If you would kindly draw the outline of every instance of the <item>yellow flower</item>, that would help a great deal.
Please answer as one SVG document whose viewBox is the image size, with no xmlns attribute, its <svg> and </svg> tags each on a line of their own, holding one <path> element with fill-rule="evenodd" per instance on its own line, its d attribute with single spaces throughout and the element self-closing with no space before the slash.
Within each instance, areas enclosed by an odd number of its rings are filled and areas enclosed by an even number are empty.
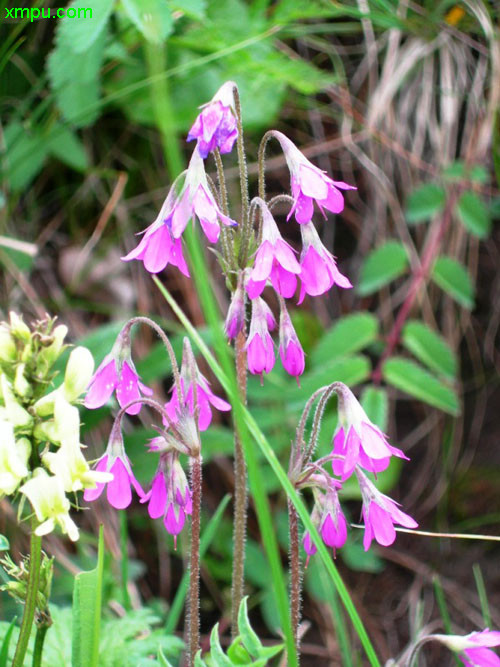
<svg viewBox="0 0 500 667">
<path fill-rule="evenodd" d="M 16 443 L 14 435 L 13 425 L 9 422 L 1 420 L 0 423 L 0 496 L 13 494 L 22 480 L 29 475 L 29 471 L 27 465 L 30 454 L 30 447 L 29 442 L 26 438 L 22 438 Z"/>
</svg>

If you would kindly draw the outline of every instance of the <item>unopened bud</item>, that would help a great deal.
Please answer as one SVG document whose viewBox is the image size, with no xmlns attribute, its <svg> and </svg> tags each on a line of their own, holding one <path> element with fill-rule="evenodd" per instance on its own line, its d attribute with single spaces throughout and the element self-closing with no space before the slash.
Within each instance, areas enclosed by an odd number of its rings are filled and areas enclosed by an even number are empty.
<svg viewBox="0 0 500 667">
<path fill-rule="evenodd" d="M 32 390 L 31 386 L 24 376 L 25 364 L 19 364 L 16 369 L 15 377 L 13 386 L 15 391 L 19 396 L 23 397 L 27 397 L 32 394 Z"/>
<path fill-rule="evenodd" d="M 30 340 L 31 334 L 29 327 L 25 324 L 21 317 L 14 311 L 10 311 L 9 315 L 11 332 L 13 336 L 27 342 Z"/>
<path fill-rule="evenodd" d="M 52 366 L 62 353 L 65 347 L 64 340 L 68 332 L 68 328 L 64 325 L 58 325 L 52 333 L 53 342 L 49 345 L 41 350 L 37 362 L 37 367 L 38 367 L 46 371 Z"/>
<path fill-rule="evenodd" d="M 15 361 L 17 356 L 16 344 L 12 337 L 8 327 L 3 324 L 0 327 L 0 361 L 9 362 Z"/>
<path fill-rule="evenodd" d="M 0 388 L 5 407 L 0 408 L 0 416 L 12 423 L 15 426 L 19 427 L 26 426 L 32 422 L 33 420 L 31 416 L 17 401 L 11 386 L 6 376 L 3 373 L 0 378 Z"/>
<path fill-rule="evenodd" d="M 66 367 L 64 383 L 64 393 L 66 398 L 70 403 L 75 401 L 86 389 L 92 377 L 94 368 L 94 361 L 89 349 L 82 347 L 77 347 L 72 352 L 70 356 Z"/>
</svg>

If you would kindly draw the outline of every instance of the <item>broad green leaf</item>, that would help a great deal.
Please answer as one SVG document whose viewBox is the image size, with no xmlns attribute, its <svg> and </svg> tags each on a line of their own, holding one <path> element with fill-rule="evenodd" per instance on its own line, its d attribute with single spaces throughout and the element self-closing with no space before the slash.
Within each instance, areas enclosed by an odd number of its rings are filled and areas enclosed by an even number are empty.
<svg viewBox="0 0 500 667">
<path fill-rule="evenodd" d="M 380 428 L 384 433 L 387 427 L 388 413 L 388 400 L 387 393 L 385 389 L 373 386 L 369 386 L 364 389 L 361 398 L 361 404 L 370 420 Z"/>
<path fill-rule="evenodd" d="M 169 36 L 173 29 L 173 21 L 172 14 L 165 0 L 122 0 L 123 6 L 128 16 L 148 42 L 157 43 L 163 42 Z"/>
<path fill-rule="evenodd" d="M 168 6 L 172 12 L 181 12 L 185 15 L 195 20 L 204 20 L 206 12 L 207 0 L 167 0 Z"/>
<path fill-rule="evenodd" d="M 443 188 L 435 184 L 429 183 L 420 186 L 416 188 L 409 194 L 406 209 L 406 219 L 409 224 L 415 224 L 423 222 L 430 219 L 436 214 L 443 209 L 446 201 L 446 193 Z"/>
<path fill-rule="evenodd" d="M 0 533 L 0 551 L 6 551 L 10 549 L 10 546 L 8 538 L 4 535 Z"/>
<path fill-rule="evenodd" d="M 79 573 L 75 577 L 73 595 L 73 620 L 72 667 L 97 667 L 99 658 L 99 642 L 101 619 L 102 586 L 103 576 L 104 551 L 103 528 L 101 524 L 99 535 L 98 559 L 97 566 L 94 570 Z"/>
<path fill-rule="evenodd" d="M 247 597 L 244 597 L 241 602 L 238 614 L 238 629 L 245 647 L 253 658 L 260 658 L 259 653 L 262 646 L 260 639 L 251 627 L 250 622 L 248 618 Z"/>
<path fill-rule="evenodd" d="M 239 634 L 233 641 L 227 650 L 227 656 L 231 661 L 233 665 L 244 665 L 248 666 L 252 661 L 251 656 L 243 645 L 242 638 Z"/>
<path fill-rule="evenodd" d="M 66 9 L 66 16 L 60 20 L 58 31 L 58 40 L 61 44 L 70 49 L 75 53 L 86 56 L 88 50 L 96 41 L 104 29 L 112 10 L 114 0 L 92 0 L 92 7 L 89 13 L 89 3 L 85 0 L 73 0 Z"/>
<path fill-rule="evenodd" d="M 455 391 L 413 361 L 398 357 L 394 357 L 387 360 L 382 367 L 383 376 L 386 382 L 410 395 L 450 414 L 456 416 L 460 413 L 459 401 Z"/>
<path fill-rule="evenodd" d="M 434 331 L 422 322 L 416 320 L 408 321 L 403 329 L 402 334 L 402 344 L 423 363 L 432 370 L 451 378 L 455 377 L 457 369 L 457 363 L 455 355 L 444 338 L 438 333 Z"/>
<path fill-rule="evenodd" d="M 374 474 L 367 472 L 366 474 L 381 493 L 389 494 L 399 481 L 403 467 L 403 463 L 401 459 L 393 456 L 390 460 L 389 466 L 384 471 L 378 472 L 376 478 Z M 359 485 L 354 475 L 344 482 L 341 495 L 343 499 L 356 500 L 362 500 L 362 496 Z"/>
<path fill-rule="evenodd" d="M 18 122 L 12 122 L 5 128 L 4 139 L 7 150 L 5 159 L 6 167 L 6 174 L 13 191 L 19 192 L 26 188 L 41 170 L 47 155 L 47 148 L 40 134 L 35 131 L 31 131 Z"/>
<path fill-rule="evenodd" d="M 55 157 L 73 169 L 80 171 L 84 171 L 88 166 L 88 158 L 82 143 L 76 134 L 68 128 L 61 125 L 55 125 L 47 139 L 47 144 L 49 152 Z"/>
<path fill-rule="evenodd" d="M 475 290 L 470 276 L 464 266 L 456 260 L 447 256 L 439 256 L 435 262 L 432 273 L 432 278 L 436 284 L 463 306 L 468 309 L 474 308 L 474 296 Z"/>
<path fill-rule="evenodd" d="M 481 183 L 487 183 L 489 176 L 488 172 L 482 165 L 475 165 L 470 168 L 462 161 L 456 161 L 443 170 L 443 177 L 444 177 L 450 180 L 458 181 L 467 179 Z"/>
<path fill-rule="evenodd" d="M 360 278 L 357 290 L 360 295 L 364 296 L 372 293 L 376 291 L 404 273 L 408 267 L 408 259 L 405 247 L 399 241 L 387 241 L 369 254 L 364 261 L 361 270 Z"/>
<path fill-rule="evenodd" d="M 348 539 L 340 552 L 341 557 L 343 561 L 351 570 L 361 572 L 368 572 L 374 574 L 380 573 L 385 567 L 383 560 L 379 557 L 374 549 L 370 549 L 369 551 L 365 551 L 360 540 Z"/>
<path fill-rule="evenodd" d="M 491 221 L 488 210 L 483 202 L 477 194 L 471 191 L 467 191 L 462 194 L 459 199 L 457 205 L 457 212 L 460 219 L 467 230 L 472 234 L 480 238 L 485 238 L 490 234 L 491 228 Z"/>
<path fill-rule="evenodd" d="M 353 313 L 339 319 L 332 328 L 325 332 L 310 356 L 310 362 L 313 367 L 336 358 L 354 353 L 364 348 L 371 343 L 375 341 L 378 333 L 378 321 L 375 316 L 367 312 Z"/>
<path fill-rule="evenodd" d="M 217 623 L 214 627 L 211 633 L 210 638 L 210 647 L 211 649 L 210 654 L 215 663 L 219 667 L 232 667 L 232 662 L 224 653 L 220 644 L 218 630 L 219 624 Z"/>
<path fill-rule="evenodd" d="M 300 391 L 290 382 L 283 392 L 283 399 L 294 402 L 300 401 L 302 405 L 313 392 L 320 387 L 331 383 L 335 381 L 339 381 L 351 386 L 359 383 L 367 379 L 370 373 L 370 363 L 367 357 L 358 354 L 357 356 L 347 357 L 331 360 L 330 363 L 325 362 L 320 368 L 304 375 L 301 379 L 301 387 Z"/>
</svg>

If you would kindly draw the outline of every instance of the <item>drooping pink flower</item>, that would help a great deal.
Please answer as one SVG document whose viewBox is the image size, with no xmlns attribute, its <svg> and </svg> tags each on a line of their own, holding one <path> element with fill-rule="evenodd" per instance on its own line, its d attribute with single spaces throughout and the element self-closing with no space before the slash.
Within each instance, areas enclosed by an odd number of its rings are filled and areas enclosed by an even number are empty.
<svg viewBox="0 0 500 667">
<path fill-rule="evenodd" d="M 391 456 L 407 459 L 406 455 L 399 449 L 390 445 L 386 437 L 378 427 L 370 421 L 362 407 L 348 387 L 341 383 L 336 383 L 340 386 L 337 392 L 340 427 L 334 438 L 334 445 L 332 454 L 342 458 L 334 458 L 332 462 L 333 472 L 344 480 L 350 476 L 357 465 L 371 472 L 376 473 L 384 470 L 388 467 Z"/>
<path fill-rule="evenodd" d="M 276 292 L 286 298 L 292 297 L 295 292 L 297 283 L 297 277 L 300 273 L 301 269 L 291 246 L 282 238 L 275 221 L 266 204 L 260 198 L 253 199 L 260 205 L 262 213 L 262 240 L 255 256 L 254 265 L 246 285 L 248 296 L 253 299 L 260 296 L 269 278 Z"/>
<path fill-rule="evenodd" d="M 357 188 L 343 182 L 333 181 L 325 172 L 314 166 L 286 136 L 279 132 L 273 130 L 273 136 L 277 138 L 281 145 L 291 174 L 291 187 L 294 204 L 288 216 L 289 219 L 294 212 L 297 223 L 303 224 L 309 222 L 312 218 L 314 210 L 313 201 L 315 200 L 322 213 L 326 217 L 323 208 L 335 213 L 340 213 L 344 207 L 344 198 L 339 190 L 352 190 Z"/>
<path fill-rule="evenodd" d="M 325 293 L 335 284 L 343 288 L 351 288 L 352 284 L 338 269 L 334 257 L 323 245 L 313 224 L 309 222 L 300 226 L 302 236 L 303 246 L 300 258 L 301 273 L 300 274 L 301 284 L 299 304 L 301 304 L 306 295 L 317 296 Z"/>
<path fill-rule="evenodd" d="M 311 539 L 310 533 L 306 532 L 303 537 L 302 543 L 305 551 L 307 555 L 305 566 L 307 568 L 311 556 L 317 553 L 317 548 Z"/>
<path fill-rule="evenodd" d="M 181 532 L 185 524 L 186 516 L 192 514 L 192 495 L 183 469 L 178 458 L 177 453 L 170 451 L 161 454 L 158 470 L 153 479 L 150 491 L 141 499 L 141 503 L 148 503 L 148 512 L 152 519 L 163 517 L 164 526 L 169 533 L 174 536 L 175 547 L 177 535 Z"/>
<path fill-rule="evenodd" d="M 247 352 L 247 360 L 248 368 L 252 374 L 262 375 L 263 372 L 270 373 L 274 365 L 275 361 L 274 344 L 269 332 L 276 327 L 276 322 L 271 311 L 265 302 L 259 296 L 252 301 L 252 313 L 249 334 L 245 348 Z"/>
<path fill-rule="evenodd" d="M 121 407 L 125 406 L 128 402 L 141 397 L 141 393 L 147 396 L 152 395 L 153 391 L 141 382 L 129 354 L 124 358 L 114 347 L 112 352 L 106 356 L 91 379 L 84 403 L 86 408 L 95 409 L 104 405 L 109 399 L 115 389 L 117 399 Z M 139 414 L 142 405 L 138 403 L 129 407 L 126 412 L 132 415 Z"/>
<path fill-rule="evenodd" d="M 143 262 L 144 268 L 149 272 L 155 274 L 159 273 L 165 269 L 168 264 L 175 266 L 187 277 L 189 277 L 189 270 L 183 254 L 181 238 L 173 238 L 171 228 L 171 215 L 164 219 L 158 219 L 147 228 L 138 246 L 121 259 L 124 261 L 139 260 Z"/>
<path fill-rule="evenodd" d="M 225 322 L 225 331 L 229 340 L 236 338 L 239 333 L 244 330 L 245 322 L 245 294 L 241 285 L 238 285 L 232 296 L 231 302 L 228 311 Z"/>
<path fill-rule="evenodd" d="M 431 637 L 446 645 L 450 649 L 458 653 L 461 660 L 466 667 L 500 667 L 500 658 L 490 648 L 500 646 L 500 632 L 496 631 L 491 631 L 487 628 L 480 632 L 473 632 L 465 636 L 457 635 L 431 635 Z"/>
<path fill-rule="evenodd" d="M 322 538 L 325 544 L 334 550 L 340 548 L 345 544 L 347 537 L 347 523 L 341 508 L 335 482 L 329 486 L 326 493 L 323 507 L 323 511 L 320 525 Z"/>
<path fill-rule="evenodd" d="M 197 117 L 188 134 L 187 141 L 198 140 L 198 148 L 201 156 L 204 160 L 212 150 L 218 148 L 223 154 L 231 151 L 238 134 L 236 117 L 234 111 L 234 97 L 233 90 L 236 84 L 229 80 L 220 88 L 210 102 L 202 107 L 202 111 Z"/>
<path fill-rule="evenodd" d="M 393 544 L 396 537 L 395 524 L 410 528 L 418 528 L 418 523 L 411 517 L 400 510 L 395 501 L 379 492 L 367 477 L 359 469 L 355 469 L 363 499 L 362 513 L 365 525 L 363 544 L 366 552 L 370 547 L 373 538 L 382 546 L 389 546 Z"/>
<path fill-rule="evenodd" d="M 304 372 L 305 364 L 305 355 L 292 323 L 286 307 L 282 306 L 280 315 L 279 338 L 280 342 L 279 347 L 279 353 L 283 366 L 288 373 L 296 378 L 298 384 L 298 377 Z"/>
<path fill-rule="evenodd" d="M 124 509 L 129 506 L 132 500 L 131 485 L 141 499 L 144 495 L 144 491 L 132 472 L 131 465 L 124 448 L 122 435 L 119 427 L 114 426 L 111 432 L 106 452 L 98 461 L 95 469 L 100 472 L 107 472 L 113 474 L 113 479 L 106 483 L 97 483 L 95 489 L 84 489 L 84 500 L 91 502 L 100 496 L 107 484 L 107 499 L 111 506 L 117 509 Z"/>
</svg>

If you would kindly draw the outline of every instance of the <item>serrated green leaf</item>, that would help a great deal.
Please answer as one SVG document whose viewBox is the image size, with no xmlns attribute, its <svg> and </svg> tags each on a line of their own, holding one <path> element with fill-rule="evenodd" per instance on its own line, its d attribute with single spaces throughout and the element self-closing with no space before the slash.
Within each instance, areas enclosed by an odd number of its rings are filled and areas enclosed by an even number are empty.
<svg viewBox="0 0 500 667">
<path fill-rule="evenodd" d="M 123 6 L 129 18 L 143 35 L 147 41 L 158 44 L 163 42 L 171 33 L 173 29 L 173 21 L 172 14 L 165 0 L 122 0 Z"/>
<path fill-rule="evenodd" d="M 259 638 L 252 628 L 248 618 L 247 597 L 244 597 L 241 602 L 238 614 L 238 629 L 245 647 L 253 658 L 258 658 L 262 644 Z"/>
<path fill-rule="evenodd" d="M 60 22 L 58 28 L 58 42 L 65 47 L 70 49 L 77 54 L 86 54 L 87 50 L 93 45 L 104 30 L 112 10 L 114 0 L 92 0 L 92 7 L 89 14 L 88 2 L 85 0 L 73 0 L 66 9 L 66 15 Z M 73 9 L 76 13 L 73 17 L 68 13 Z"/>
<path fill-rule="evenodd" d="M 459 218 L 464 226 L 470 233 L 479 238 L 485 238 L 491 233 L 491 221 L 488 210 L 483 202 L 477 194 L 471 191 L 467 191 L 462 194 L 459 199 L 457 205 L 457 211 Z"/>
<path fill-rule="evenodd" d="M 339 319 L 332 328 L 325 332 L 321 339 L 310 355 L 310 361 L 313 367 L 333 358 L 349 355 L 364 348 L 376 339 L 378 332 L 378 320 L 374 315 L 365 312 L 348 315 Z"/>
<path fill-rule="evenodd" d="M 79 171 L 84 171 L 88 166 L 88 158 L 82 143 L 76 134 L 68 128 L 61 125 L 56 125 L 52 130 L 47 140 L 48 151 L 55 157 L 72 168 Z"/>
<path fill-rule="evenodd" d="M 439 256 L 435 262 L 432 273 L 432 278 L 437 285 L 464 307 L 470 309 L 474 308 L 474 287 L 469 274 L 463 265 L 451 257 L 445 256 Z"/>
<path fill-rule="evenodd" d="M 406 250 L 402 243 L 395 241 L 388 241 L 374 250 L 367 256 L 362 265 L 359 283 L 357 289 L 358 293 L 363 296 L 370 294 L 376 291 L 404 273 L 408 267 L 408 259 Z"/>
<path fill-rule="evenodd" d="M 430 183 L 419 186 L 409 194 L 406 207 L 406 219 L 409 224 L 415 224 L 423 222 L 430 219 L 444 208 L 446 200 L 446 193 L 443 187 Z"/>
<path fill-rule="evenodd" d="M 211 649 L 210 653 L 211 657 L 215 662 L 218 667 L 232 667 L 232 663 L 230 659 L 225 655 L 220 644 L 218 630 L 219 624 L 217 623 L 214 627 L 211 633 L 210 638 L 210 645 Z"/>
<path fill-rule="evenodd" d="M 0 551 L 6 551 L 10 549 L 10 546 L 8 538 L 4 535 L 0 533 Z"/>
<path fill-rule="evenodd" d="M 450 414 L 456 416 L 460 413 L 459 401 L 455 391 L 413 361 L 398 357 L 389 358 L 382 366 L 382 373 L 386 382 L 410 395 Z"/>
<path fill-rule="evenodd" d="M 371 386 L 365 388 L 361 396 L 361 404 L 370 420 L 375 423 L 384 433 L 387 427 L 388 413 L 388 399 L 386 390 L 382 388 Z"/>
<path fill-rule="evenodd" d="M 412 320 L 407 323 L 403 329 L 402 334 L 402 344 L 423 363 L 432 370 L 445 375 L 451 378 L 455 378 L 457 367 L 456 357 L 444 338 L 439 334 L 420 321 Z"/>
</svg>

